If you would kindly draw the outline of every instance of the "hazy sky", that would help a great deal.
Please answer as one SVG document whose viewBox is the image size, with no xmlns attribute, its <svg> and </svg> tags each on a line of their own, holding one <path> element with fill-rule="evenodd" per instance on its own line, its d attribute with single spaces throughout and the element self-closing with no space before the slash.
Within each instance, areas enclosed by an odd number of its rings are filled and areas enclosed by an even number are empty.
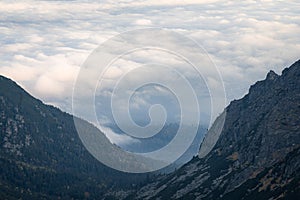
<svg viewBox="0 0 300 200">
<path fill-rule="evenodd" d="M 269 0 L 263 1 L 184 0 L 120 0 L 89 1 L 0 1 L 0 73 L 16 81 L 32 94 L 47 103 L 55 105 L 66 111 L 71 112 L 71 104 L 73 85 L 80 67 L 90 53 L 100 44 L 108 39 L 121 33 L 139 28 L 152 27 L 159 27 L 178 32 L 198 42 L 207 52 L 220 71 L 224 82 L 228 101 L 239 98 L 248 91 L 249 86 L 256 81 L 264 78 L 267 72 L 271 69 L 278 73 L 298 59 L 300 54 L 300 5 L 299 1 L 275 1 Z M 108 75 L 112 76 L 118 72 L 118 67 Z M 127 65 L 134 65 L 128 57 Z M 147 54 L 139 60 L 147 59 Z"/>
</svg>

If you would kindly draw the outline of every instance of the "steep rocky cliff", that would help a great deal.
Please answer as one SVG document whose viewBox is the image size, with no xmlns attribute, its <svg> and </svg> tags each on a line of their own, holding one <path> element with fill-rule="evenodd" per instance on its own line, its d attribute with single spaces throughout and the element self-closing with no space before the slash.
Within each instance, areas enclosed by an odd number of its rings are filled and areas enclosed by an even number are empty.
<svg viewBox="0 0 300 200">
<path fill-rule="evenodd" d="M 163 176 L 127 197 L 127 199 L 135 198 L 140 199 L 300 199 L 300 59 L 290 67 L 284 70 L 280 76 L 271 70 L 264 81 L 259 81 L 250 87 L 249 93 L 241 99 L 233 101 L 225 110 L 226 114 L 224 126 L 218 140 L 210 153 L 203 157 L 208 148 L 209 144 L 213 144 L 215 130 L 210 130 L 201 147 L 199 157 L 195 157 L 188 163 L 172 174 Z M 219 128 L 218 123 L 222 116 L 215 122 L 211 129 Z"/>
</svg>

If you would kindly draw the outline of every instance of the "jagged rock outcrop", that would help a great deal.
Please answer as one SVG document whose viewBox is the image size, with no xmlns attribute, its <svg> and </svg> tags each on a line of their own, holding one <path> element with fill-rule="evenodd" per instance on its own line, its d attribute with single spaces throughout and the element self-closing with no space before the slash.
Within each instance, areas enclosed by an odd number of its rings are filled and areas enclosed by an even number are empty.
<svg viewBox="0 0 300 200">
<path fill-rule="evenodd" d="M 290 67 L 282 71 L 281 77 L 271 70 L 264 81 L 259 81 L 250 87 L 249 93 L 241 99 L 232 101 L 226 109 L 226 116 L 224 126 L 220 136 L 218 140 L 210 153 L 203 158 L 195 157 L 191 161 L 175 172 L 169 175 L 166 175 L 145 186 L 126 198 L 145 199 L 299 199 L 300 195 L 300 159 L 299 155 L 300 149 L 300 59 Z M 200 155 L 207 150 L 200 149 Z M 210 130 L 208 134 L 216 132 L 214 130 Z M 213 138 L 213 136 L 207 135 L 206 138 Z M 207 145 L 202 145 L 202 148 L 207 148 Z M 217 127 L 213 125 L 212 128 Z"/>
</svg>

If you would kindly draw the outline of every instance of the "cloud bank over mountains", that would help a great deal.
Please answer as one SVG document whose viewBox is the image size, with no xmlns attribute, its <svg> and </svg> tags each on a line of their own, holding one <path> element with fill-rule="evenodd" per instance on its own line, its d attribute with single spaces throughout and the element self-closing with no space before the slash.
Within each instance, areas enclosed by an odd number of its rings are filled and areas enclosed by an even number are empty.
<svg viewBox="0 0 300 200">
<path fill-rule="evenodd" d="M 299 58 L 300 48 L 300 17 L 299 13 L 300 3 L 296 1 L 227 1 L 219 0 L 201 1 L 187 0 L 183 1 L 159 0 L 149 0 L 139 1 L 127 0 L 119 1 L 107 0 L 100 3 L 96 1 L 26 1 L 22 2 L 0 1 L 0 45 L 0 73 L 15 80 L 31 93 L 45 102 L 55 105 L 68 112 L 72 112 L 71 105 L 73 86 L 80 68 L 87 57 L 96 47 L 110 38 L 120 33 L 140 28 L 155 27 L 165 28 L 182 34 L 194 40 L 204 48 L 218 68 L 224 81 L 228 101 L 239 98 L 246 93 L 249 86 L 255 81 L 263 78 L 270 69 L 280 72 L 283 66 L 288 66 Z M 176 64 L 176 59 L 169 56 L 161 56 L 156 52 L 142 51 L 121 59 L 105 74 L 105 78 L 114 80 L 121 76 L 123 72 L 136 65 L 151 60 L 158 63 L 161 61 Z M 133 107 L 140 108 L 139 106 L 148 103 L 137 95 L 133 103 Z M 157 94 L 157 89 L 147 90 L 147 95 Z M 187 77 L 193 75 L 187 73 Z"/>
</svg>

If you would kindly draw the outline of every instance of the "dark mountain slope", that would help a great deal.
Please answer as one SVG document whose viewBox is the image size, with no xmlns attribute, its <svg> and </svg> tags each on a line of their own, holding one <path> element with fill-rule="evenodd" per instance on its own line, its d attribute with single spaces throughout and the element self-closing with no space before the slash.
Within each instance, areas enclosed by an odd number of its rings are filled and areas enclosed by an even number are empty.
<svg viewBox="0 0 300 200">
<path fill-rule="evenodd" d="M 298 61 L 290 67 L 284 70 L 281 76 L 277 75 L 273 71 L 269 72 L 265 80 L 258 82 L 251 87 L 248 94 L 240 100 L 233 101 L 226 109 L 226 114 L 225 123 L 220 136 L 216 144 L 208 155 L 202 158 L 196 157 L 177 171 L 169 175 L 164 176 L 157 180 L 145 186 L 141 189 L 127 198 L 146 199 L 300 199 L 300 175 L 299 170 L 300 159 L 299 155 L 300 151 L 300 61 Z M 208 142 L 204 140 L 199 153 L 201 155 L 206 151 Z M 210 130 L 206 138 L 213 138 L 214 130 Z M 217 123 L 223 117 L 219 117 L 215 123 Z"/>
<path fill-rule="evenodd" d="M 136 174 L 129 174 L 110 169 L 99 162 L 84 148 L 77 134 L 74 124 L 72 116 L 52 106 L 45 105 L 40 101 L 31 96 L 14 82 L 0 75 L 0 164 L 1 168 L 0 173 L 0 195 L 1 199 L 22 199 L 59 198 L 57 197 L 81 199 L 88 196 L 91 198 L 98 198 L 102 196 L 108 188 L 129 188 L 133 185 L 145 180 L 146 175 Z M 90 130 L 99 132 L 94 126 L 82 120 L 78 119 L 83 126 Z M 107 142 L 106 138 L 101 142 Z"/>
</svg>

